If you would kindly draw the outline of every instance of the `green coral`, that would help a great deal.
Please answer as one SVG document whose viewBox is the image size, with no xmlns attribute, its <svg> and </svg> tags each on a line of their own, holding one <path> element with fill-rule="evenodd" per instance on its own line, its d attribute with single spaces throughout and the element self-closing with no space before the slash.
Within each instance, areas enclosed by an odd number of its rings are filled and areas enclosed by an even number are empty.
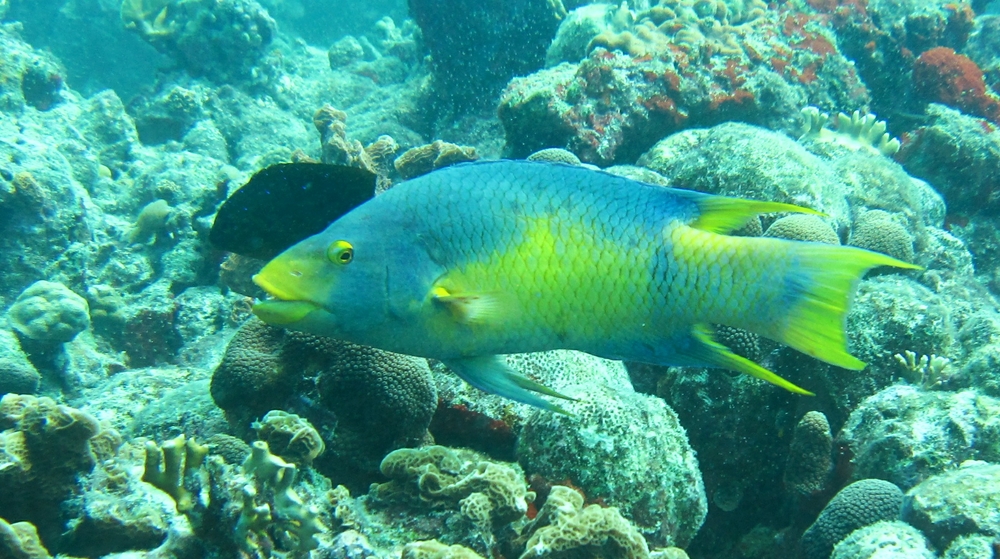
<svg viewBox="0 0 1000 559">
<path fill-rule="evenodd" d="M 584 507 L 583 497 L 576 490 L 563 486 L 557 485 L 552 487 L 545 503 L 524 533 L 527 537 L 524 550 L 519 559 L 560 558 L 565 559 L 648 559 L 649 549 L 641 533 L 620 514 L 617 508 L 600 506 L 595 504 Z"/>
<path fill-rule="evenodd" d="M 387 501 L 403 500 L 436 508 L 456 509 L 479 526 L 489 529 L 502 526 L 523 517 L 535 495 L 527 489 L 522 472 L 516 467 L 492 461 L 473 451 L 434 445 L 415 449 L 399 449 L 386 456 L 381 465 L 381 472 L 392 481 L 375 486 L 373 494 L 376 498 Z"/>
<path fill-rule="evenodd" d="M 878 479 L 865 479 L 853 483 L 841 490 L 824 508 L 816 520 L 803 534 L 801 540 L 802 548 L 807 559 L 827 559 L 837 543 L 856 530 L 880 521 L 891 521 L 899 519 L 903 501 L 903 494 L 899 487 L 890 482 Z"/>
</svg>

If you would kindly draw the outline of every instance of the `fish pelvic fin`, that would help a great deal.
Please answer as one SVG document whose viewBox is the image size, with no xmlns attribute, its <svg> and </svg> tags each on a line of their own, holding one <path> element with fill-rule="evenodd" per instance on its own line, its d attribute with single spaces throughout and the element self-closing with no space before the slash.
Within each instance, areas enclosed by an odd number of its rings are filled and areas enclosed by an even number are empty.
<svg viewBox="0 0 1000 559">
<path fill-rule="evenodd" d="M 819 211 L 791 204 L 778 202 L 761 201 L 700 193 L 692 191 L 676 191 L 683 197 L 695 203 L 700 213 L 688 226 L 711 233 L 725 234 L 740 228 L 752 218 L 760 214 L 769 213 L 801 213 L 822 216 L 826 215 Z"/>
<path fill-rule="evenodd" d="M 576 400 L 518 374 L 511 370 L 498 355 L 489 355 L 457 359 L 445 360 L 444 364 L 453 372 L 475 388 L 539 408 L 568 415 L 573 415 L 561 407 L 542 398 L 539 394 L 572 401 Z"/>
<path fill-rule="evenodd" d="M 792 268 L 784 279 L 785 299 L 788 305 L 781 321 L 766 335 L 797 350 L 832 365 L 852 370 L 862 370 L 866 364 L 847 352 L 846 319 L 856 288 L 864 274 L 870 269 L 885 266 L 906 269 L 923 269 L 919 266 L 904 262 L 883 254 L 853 247 L 836 246 L 819 243 L 797 243 L 791 250 Z"/>
<path fill-rule="evenodd" d="M 698 324 L 693 327 L 691 334 L 694 342 L 685 353 L 685 357 L 712 367 L 729 369 L 750 375 L 797 394 L 813 396 L 813 393 L 798 386 L 756 363 L 734 353 L 727 347 L 715 340 L 712 328 L 706 324 Z"/>
</svg>

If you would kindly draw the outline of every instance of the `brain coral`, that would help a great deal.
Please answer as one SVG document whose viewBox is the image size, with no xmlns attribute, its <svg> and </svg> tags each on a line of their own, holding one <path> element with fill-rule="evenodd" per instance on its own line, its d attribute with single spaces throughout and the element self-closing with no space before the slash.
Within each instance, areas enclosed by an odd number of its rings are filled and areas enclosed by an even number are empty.
<svg viewBox="0 0 1000 559">
<path fill-rule="evenodd" d="M 19 295 L 9 311 L 9 319 L 12 327 L 22 335 L 32 340 L 58 342 L 68 342 L 90 326 L 89 307 L 87 301 L 62 284 L 43 280 L 32 284 Z"/>
<path fill-rule="evenodd" d="M 633 526 L 613 507 L 604 507 L 594 504 L 584 507 L 584 501 L 579 492 L 566 486 L 556 485 L 551 490 L 545 503 L 525 532 L 528 537 L 521 559 L 562 558 L 572 557 L 582 559 L 645 559 L 649 557 L 649 551 L 645 540 L 640 532 Z"/>
<path fill-rule="evenodd" d="M 377 471 L 379 462 L 390 450 L 421 441 L 437 403 L 437 393 L 426 361 L 336 340 L 273 328 L 254 318 L 243 326 L 234 337 L 212 379 L 211 391 L 214 399 L 240 433 L 246 434 L 251 422 L 271 410 L 283 409 L 306 418 L 322 434 L 327 450 L 313 465 L 328 475 L 338 475 L 341 483 L 366 485 Z"/>
<path fill-rule="evenodd" d="M 661 399 L 631 392 L 613 390 L 602 386 L 590 385 L 584 389 L 587 394 L 575 392 L 572 387 L 565 393 L 585 399 L 566 406 L 573 415 L 533 412 L 521 431 L 517 451 L 518 459 L 529 474 L 538 474 L 549 480 L 570 480 L 592 499 L 599 499 L 618 508 L 656 545 L 686 545 L 698 530 L 707 512 L 707 499 L 696 459 L 676 415 Z"/>
<path fill-rule="evenodd" d="M 818 242 L 839 245 L 840 240 L 837 234 L 828 223 L 818 216 L 806 214 L 795 214 L 780 218 L 772 223 L 764 233 L 764 237 L 773 237 L 803 241 Z"/>
<path fill-rule="evenodd" d="M 896 521 L 881 521 L 854 531 L 835 546 L 830 559 L 933 559 L 938 556 L 928 547 L 927 540 L 921 532 L 907 523 Z"/>
<path fill-rule="evenodd" d="M 817 519 L 804 533 L 801 540 L 802 547 L 807 559 L 828 559 L 835 545 L 855 530 L 882 521 L 899 520 L 903 499 L 902 491 L 895 485 L 887 481 L 876 479 L 864 479 L 851 484 L 840 491 L 824 508 Z"/>
<path fill-rule="evenodd" d="M 893 218 L 892 214 L 881 210 L 871 210 L 865 212 L 858 217 L 853 227 L 849 241 L 850 245 L 886 254 L 893 257 L 906 262 L 912 262 L 914 258 L 914 239 L 907 229 Z"/>
</svg>

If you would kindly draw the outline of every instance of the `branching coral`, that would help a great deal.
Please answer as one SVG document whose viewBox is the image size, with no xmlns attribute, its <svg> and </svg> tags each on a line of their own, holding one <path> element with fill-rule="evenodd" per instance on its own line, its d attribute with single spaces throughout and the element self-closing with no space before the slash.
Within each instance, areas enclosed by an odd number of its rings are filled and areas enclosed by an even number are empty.
<svg viewBox="0 0 1000 559">
<path fill-rule="evenodd" d="M 921 355 L 906 349 L 902 354 L 895 354 L 893 358 L 902 366 L 906 380 L 912 384 L 928 390 L 937 388 L 948 381 L 951 375 L 947 369 L 952 361 L 946 357 L 934 355 Z"/>
</svg>

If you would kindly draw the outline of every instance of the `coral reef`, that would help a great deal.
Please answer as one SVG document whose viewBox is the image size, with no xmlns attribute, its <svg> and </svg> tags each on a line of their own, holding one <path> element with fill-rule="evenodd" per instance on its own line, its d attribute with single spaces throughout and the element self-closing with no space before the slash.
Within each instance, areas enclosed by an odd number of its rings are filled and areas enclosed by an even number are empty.
<svg viewBox="0 0 1000 559">
<path fill-rule="evenodd" d="M 971 461 L 958 468 L 928 478 L 907 492 L 902 518 L 922 531 L 938 549 L 946 549 L 959 537 L 977 534 L 995 538 L 1000 537 L 1000 522 L 995 511 L 1000 510 L 1000 491 L 997 486 L 1000 479 L 1000 465 Z"/>
<path fill-rule="evenodd" d="M 204 76 L 221 82 L 245 76 L 260 59 L 276 34 L 276 24 L 264 8 L 253 0 L 190 1 L 170 0 L 125 0 L 121 5 L 121 19 L 126 28 L 131 29 L 161 52 L 173 58 L 194 75 Z"/>
<path fill-rule="evenodd" d="M 614 391 L 605 387 L 583 385 L 565 392 L 570 396 L 587 398 L 582 401 L 568 403 L 567 408 L 573 416 L 538 411 L 529 416 L 520 434 L 517 452 L 518 459 L 528 474 L 537 474 L 551 481 L 569 480 L 590 498 L 615 506 L 655 545 L 687 546 L 699 528 L 707 511 L 707 500 L 697 462 L 675 413 L 659 399 L 627 391 Z"/>
<path fill-rule="evenodd" d="M 38 371 L 30 362 L 21 349 L 20 344 L 14 334 L 5 330 L 0 330 L 0 397 L 6 393 L 25 394 L 32 394 L 36 392 L 42 379 Z"/>
<path fill-rule="evenodd" d="M 584 161 L 602 166 L 630 162 L 667 134 L 691 126 L 702 126 L 733 119 L 790 130 L 803 101 L 828 106 L 862 106 L 868 95 L 818 19 L 804 13 L 764 12 L 757 3 L 686 2 L 658 5 L 645 12 L 633 13 L 626 6 L 609 12 L 584 16 L 567 18 L 567 46 L 553 45 L 554 57 L 571 60 L 527 77 L 513 79 L 501 98 L 499 114 L 507 136 L 506 153 L 519 158 L 544 147 L 566 147 Z M 568 54 L 579 43 L 581 30 L 605 28 L 583 51 L 584 59 Z"/>
<path fill-rule="evenodd" d="M 430 0 L 409 0 L 409 14 L 423 31 L 423 39 L 433 58 L 434 90 L 446 110 L 462 112 L 482 110 L 493 105 L 498 94 L 512 76 L 528 74 L 542 66 L 546 48 L 555 34 L 558 23 L 557 13 L 549 2 L 542 0 L 520 0 L 497 4 L 484 4 L 475 0 L 462 0 L 446 5 Z M 483 59 L 491 60 L 489 64 L 480 64 Z"/>
<path fill-rule="evenodd" d="M 10 524 L 0 517 L 0 555 L 14 559 L 48 559 L 52 557 L 39 539 L 36 529 L 30 522 L 18 522 Z"/>
<path fill-rule="evenodd" d="M 824 508 L 817 519 L 802 535 L 801 544 L 806 557 L 810 559 L 825 559 L 829 557 L 836 544 L 856 530 L 883 521 L 894 521 L 899 519 L 903 501 L 903 492 L 892 483 L 877 479 L 865 479 L 853 483 L 840 491 Z"/>
<path fill-rule="evenodd" d="M 906 227 L 893 218 L 892 214 L 881 210 L 870 210 L 861 214 L 854 222 L 848 244 L 869 250 L 886 254 L 906 262 L 912 262 L 914 258 L 913 237 Z"/>
<path fill-rule="evenodd" d="M 395 160 L 394 165 L 401 178 L 405 180 L 442 168 L 458 163 L 477 160 L 479 156 L 474 147 L 465 147 L 438 140 L 433 143 L 412 148 L 403 153 Z"/>
<path fill-rule="evenodd" d="M 997 418 L 1000 401 L 969 391 L 956 393 L 942 392 L 926 392 L 915 387 L 899 385 L 888 388 L 868 398 L 851 414 L 838 437 L 852 451 L 855 479 L 878 475 L 908 490 L 933 475 L 941 473 L 971 459 L 999 461 L 1000 455 L 994 443 L 1000 436 L 1000 422 Z"/>
<path fill-rule="evenodd" d="M 425 517 L 421 531 L 436 530 L 431 526 L 438 525 L 436 536 L 446 541 L 464 545 L 484 554 L 496 546 L 499 537 L 508 529 L 507 525 L 523 517 L 536 495 L 527 488 L 523 473 L 517 465 L 492 461 L 473 451 L 435 446 L 428 446 L 415 449 L 399 449 L 387 455 L 381 465 L 381 473 L 391 481 L 373 486 L 370 492 L 372 507 L 381 508 L 407 507 L 408 514 Z"/>
<path fill-rule="evenodd" d="M 890 156 L 898 152 L 901 145 L 899 140 L 888 135 L 886 122 L 878 120 L 876 115 L 868 113 L 862 115 L 858 110 L 850 115 L 838 113 L 836 130 L 832 131 L 825 126 L 830 117 L 815 107 L 806 107 L 801 110 L 805 121 L 804 131 L 798 142 L 817 144 L 813 149 L 824 144 L 832 144 L 855 151 L 864 150 L 872 153 Z"/>
<path fill-rule="evenodd" d="M 286 332 L 253 318 L 245 324 L 233 338 L 212 378 L 211 394 L 238 434 L 247 434 L 252 422 L 272 410 L 282 410 L 300 415 L 314 425 L 322 437 L 327 451 L 314 462 L 316 468 L 346 484 L 361 487 L 371 482 L 381 460 L 390 450 L 418 443 L 424 435 L 437 403 L 436 391 L 425 361 L 343 342 L 295 332 Z"/>
<path fill-rule="evenodd" d="M 101 426 L 95 418 L 79 410 L 58 404 L 50 398 L 25 395 L 7 394 L 0 401 L 0 484 L 4 489 L 0 494 L 0 507 L 6 520 L 16 522 L 25 521 L 35 525 L 46 547 L 52 547 L 63 530 L 60 503 L 75 494 L 77 475 L 89 472 L 96 465 L 90 442 L 101 432 Z"/>
</svg>

